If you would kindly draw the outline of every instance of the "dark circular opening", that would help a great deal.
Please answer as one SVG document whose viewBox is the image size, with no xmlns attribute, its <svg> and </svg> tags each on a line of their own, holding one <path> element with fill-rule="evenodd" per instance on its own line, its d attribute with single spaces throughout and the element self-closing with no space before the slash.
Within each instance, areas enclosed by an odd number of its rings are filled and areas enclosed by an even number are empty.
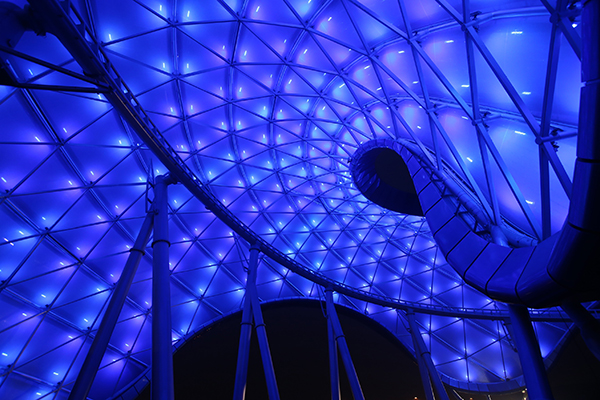
<svg viewBox="0 0 600 400">
<path fill-rule="evenodd" d="M 401 213 L 422 216 L 424 215 L 408 168 L 400 155 L 393 149 L 386 147 L 375 147 L 369 142 L 356 152 L 351 164 L 352 175 L 356 186 L 366 198 L 387 209 Z"/>
</svg>

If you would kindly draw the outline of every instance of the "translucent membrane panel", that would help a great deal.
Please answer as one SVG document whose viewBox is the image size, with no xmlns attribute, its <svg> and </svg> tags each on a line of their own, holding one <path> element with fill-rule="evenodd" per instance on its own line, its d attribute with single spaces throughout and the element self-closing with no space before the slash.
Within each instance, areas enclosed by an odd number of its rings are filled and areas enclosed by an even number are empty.
<svg viewBox="0 0 600 400">
<path fill-rule="evenodd" d="M 539 8 L 514 15 L 508 10 L 524 7 L 520 2 L 471 1 L 471 9 L 503 16 L 480 20 L 478 34 L 508 80 L 501 83 L 479 50 L 475 49 L 476 82 L 469 77 L 464 31 L 435 0 L 395 2 L 242 1 L 170 2 L 153 1 L 91 2 L 89 10 L 79 10 L 93 25 L 99 45 L 171 147 L 213 196 L 252 231 L 294 261 L 327 278 L 365 293 L 427 306 L 461 309 L 495 309 L 504 307 L 468 287 L 442 257 L 424 218 L 391 212 L 369 202 L 354 186 L 349 166 L 356 149 L 368 140 L 401 138 L 418 142 L 435 154 L 468 186 L 481 189 L 481 202 L 494 202 L 487 183 L 493 184 L 502 215 L 526 232 L 533 233 L 521 207 L 525 203 L 538 220 L 542 210 L 536 138 L 505 89 L 509 82 L 535 118 L 541 117 L 549 35 L 549 15 L 539 15 Z M 55 396 L 62 399 L 73 384 L 153 198 L 152 178 L 168 172 L 102 94 L 49 90 L 18 89 L 2 86 L 0 90 L 0 190 L 0 261 L 0 322 L 0 393 L 5 398 Z M 248 245 L 181 185 L 170 186 L 170 257 L 174 343 L 179 343 L 219 317 L 240 310 L 245 294 Z M 512 340 L 501 323 L 421 314 L 416 319 L 435 363 L 446 378 L 468 383 L 503 383 L 522 374 Z M 152 250 L 149 241 L 90 396 L 107 399 L 133 383 L 150 366 Z M 563 39 L 551 125 L 559 132 L 576 133 L 579 61 Z M 296 297 L 323 297 L 320 287 L 264 256 L 258 270 L 258 292 L 262 300 Z M 17 50 L 80 74 L 82 69 L 56 37 L 39 38 L 28 32 L 18 44 Z M 405 313 L 335 294 L 335 301 L 372 316 L 412 348 Z M 91 85 L 18 57 L 5 55 L 21 82 L 51 85 Z M 536 322 L 542 354 L 549 355 L 569 326 Z M 550 179 L 553 229 L 560 228 L 569 204 L 553 172 Z M 559 141 L 556 155 L 572 174 L 575 138 Z M 473 125 L 476 95 L 488 149 L 481 150 L 482 135 Z"/>
</svg>

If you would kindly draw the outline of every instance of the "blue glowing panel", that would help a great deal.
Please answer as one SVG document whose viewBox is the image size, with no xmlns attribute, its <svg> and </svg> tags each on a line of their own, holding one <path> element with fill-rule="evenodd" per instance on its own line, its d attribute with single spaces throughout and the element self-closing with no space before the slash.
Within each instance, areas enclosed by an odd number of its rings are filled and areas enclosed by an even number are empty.
<svg viewBox="0 0 600 400">
<path fill-rule="evenodd" d="M 412 303 L 417 307 L 440 307 L 458 316 L 417 315 L 417 321 L 437 367 L 448 383 L 499 385 L 522 378 L 514 344 L 502 323 L 460 318 L 463 309 L 505 309 L 465 284 L 445 261 L 424 218 L 394 213 L 368 201 L 355 186 L 348 167 L 356 149 L 371 139 L 408 139 L 421 145 L 466 187 L 478 190 L 480 203 L 497 204 L 504 219 L 533 237 L 535 230 L 524 215 L 523 206 L 540 222 L 542 197 L 535 134 L 523 119 L 496 73 L 478 49 L 475 54 L 476 81 L 469 76 L 465 34 L 457 22 L 434 0 L 396 2 L 319 0 L 178 2 L 92 1 L 86 15 L 107 58 L 178 156 L 222 205 L 257 235 L 293 260 L 323 277 L 371 295 Z M 102 94 L 61 90 L 18 89 L 0 85 L 0 203 L 0 397 L 64 398 L 73 384 L 109 299 L 153 197 L 149 181 L 167 171 Z M 170 258 L 174 347 L 180 345 L 213 320 L 241 309 L 245 291 L 248 245 L 181 185 L 170 186 Z M 534 117 L 541 118 L 551 24 L 536 2 L 512 1 L 471 1 L 471 9 L 481 11 L 478 31 L 482 42 Z M 148 246 L 89 397 L 106 399 L 133 385 L 150 368 L 152 250 Z M 551 129 L 571 136 L 556 142 L 557 156 L 570 177 L 573 171 L 579 98 L 579 59 L 563 38 Z M 322 297 L 321 287 L 264 256 L 258 268 L 258 291 L 261 299 Z M 89 87 L 93 84 L 14 55 L 0 54 L 21 83 Z M 55 36 L 40 38 L 26 31 L 16 50 L 81 75 L 82 69 Z M 412 345 L 404 312 L 335 294 L 335 301 L 369 315 L 393 332 L 409 349 Z M 554 172 L 550 177 L 553 232 L 562 227 L 569 202 Z M 535 325 L 544 357 L 552 352 L 569 326 L 540 322 Z M 481 151 L 482 136 L 473 125 L 473 95 L 480 104 L 489 149 Z M 460 2 L 451 2 L 461 12 Z"/>
</svg>

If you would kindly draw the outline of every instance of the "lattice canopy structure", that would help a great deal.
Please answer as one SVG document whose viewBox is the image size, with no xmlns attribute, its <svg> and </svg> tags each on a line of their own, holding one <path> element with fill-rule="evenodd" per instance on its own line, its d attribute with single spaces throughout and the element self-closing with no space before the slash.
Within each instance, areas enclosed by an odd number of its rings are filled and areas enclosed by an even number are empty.
<svg viewBox="0 0 600 400">
<path fill-rule="evenodd" d="M 471 288 L 445 260 L 424 217 L 391 211 L 365 198 L 350 170 L 354 154 L 371 143 L 408 143 L 459 186 L 483 214 L 516 240 L 509 245 L 535 244 L 561 229 L 567 216 L 576 152 L 581 81 L 581 3 L 564 1 L 400 0 L 185 0 L 21 1 L 1 2 L 0 93 L 0 398 L 68 398 L 144 219 L 153 206 L 155 178 L 171 172 L 180 182 L 169 187 L 169 260 L 173 349 L 178 348 L 206 326 L 243 308 L 250 243 L 262 245 L 256 285 L 261 300 L 324 297 L 323 287 L 334 287 L 336 303 L 366 314 L 389 329 L 412 352 L 414 347 L 405 313 L 411 309 L 442 381 L 453 387 L 492 392 L 524 387 L 523 372 L 507 323 L 508 307 Z M 152 278 L 152 238 L 148 243 L 91 390 L 90 399 L 131 398 L 135 384 L 149 376 L 151 364 Z M 555 355 L 572 325 L 557 307 L 530 311 L 543 358 Z"/>
</svg>

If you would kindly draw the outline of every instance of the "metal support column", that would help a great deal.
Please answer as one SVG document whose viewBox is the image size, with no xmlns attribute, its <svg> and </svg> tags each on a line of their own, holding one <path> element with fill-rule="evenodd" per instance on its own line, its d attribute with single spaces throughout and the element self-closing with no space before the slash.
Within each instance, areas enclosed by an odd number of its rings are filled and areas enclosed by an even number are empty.
<svg viewBox="0 0 600 400">
<path fill-rule="evenodd" d="M 450 400 L 444 386 L 432 360 L 431 355 L 425 344 L 415 320 L 414 312 L 411 310 L 407 312 L 407 317 L 413 341 L 417 343 L 415 350 L 421 357 L 428 371 L 430 379 L 439 399 L 444 400 Z"/>
<path fill-rule="evenodd" d="M 245 397 L 250 346 L 253 319 L 252 314 L 252 304 L 251 297 L 247 289 L 246 292 L 243 309 L 237 363 L 233 400 L 243 400 Z M 258 248 L 252 246 L 250 253 L 250 263 L 256 263 L 256 260 L 253 260 L 254 257 L 258 257 Z M 250 285 L 255 285 L 255 280 L 256 274 L 249 274 L 247 279 L 246 288 Z"/>
<path fill-rule="evenodd" d="M 582 337 L 587 346 L 596 358 L 600 360 L 600 322 L 590 314 L 590 313 L 585 307 L 578 303 L 572 302 L 566 302 L 560 306 L 568 315 L 579 329 Z"/>
<path fill-rule="evenodd" d="M 174 400 L 173 366 L 172 349 L 172 338 L 169 254 L 170 243 L 168 233 L 168 184 L 173 182 L 168 174 L 156 177 L 154 189 L 154 206 L 155 218 L 154 239 L 152 244 L 153 250 L 152 309 L 152 371 L 151 394 L 152 400 Z"/>
<path fill-rule="evenodd" d="M 145 252 L 144 250 L 149 239 L 153 224 L 154 214 L 148 213 L 137 237 L 134 246 L 130 250 L 129 256 L 119 279 L 113 292 L 105 313 L 73 387 L 68 398 L 70 400 L 85 400 L 91 388 L 96 374 L 106 350 L 125 301 L 134 277 L 140 262 Z"/>
<path fill-rule="evenodd" d="M 546 371 L 540 351 L 539 345 L 534 332 L 529 313 L 526 307 L 519 305 L 509 304 L 508 308 L 510 315 L 510 320 L 514 333 L 513 338 L 516 344 L 530 400 L 552 400 L 553 396 L 549 384 Z"/>
<path fill-rule="evenodd" d="M 413 340 L 413 344 L 420 374 L 426 398 L 426 400 L 434 400 L 433 390 L 429 374 L 423 357 L 420 348 L 419 342 L 416 336 L 419 333 L 414 331 L 411 324 L 410 328 L 410 332 Z M 410 326 L 410 318 L 414 318 L 414 311 L 408 311 L 406 315 L 410 314 L 409 321 Z"/>
<path fill-rule="evenodd" d="M 270 352 L 266 330 L 260 306 L 258 295 L 256 288 L 256 281 L 259 247 L 252 246 L 250 250 L 250 256 L 247 286 L 247 296 L 249 296 L 251 301 L 251 309 L 255 324 L 257 337 L 259 345 L 268 392 L 270 400 L 279 400 L 279 396 L 277 384 Z"/>
<path fill-rule="evenodd" d="M 327 321 L 327 331 L 328 335 L 330 372 L 331 396 L 331 400 L 341 400 L 340 384 L 339 377 L 338 353 L 338 349 L 336 340 L 331 319 L 328 314 Z"/>
<path fill-rule="evenodd" d="M 330 320 L 335 338 L 344 364 L 345 369 L 353 394 L 354 400 L 364 400 L 364 396 L 351 357 L 348 346 L 339 321 L 333 300 L 333 290 L 329 288 L 325 290 L 326 298 L 326 307 L 328 319 Z"/>
</svg>

